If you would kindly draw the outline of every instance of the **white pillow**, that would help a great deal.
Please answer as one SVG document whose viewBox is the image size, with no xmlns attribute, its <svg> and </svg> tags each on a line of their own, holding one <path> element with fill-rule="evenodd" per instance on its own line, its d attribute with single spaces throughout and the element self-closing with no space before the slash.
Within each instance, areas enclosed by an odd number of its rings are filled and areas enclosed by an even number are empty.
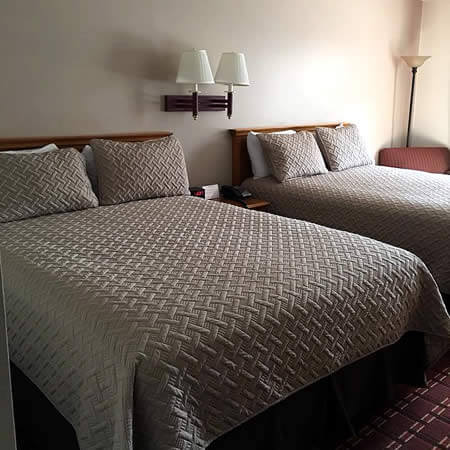
<svg viewBox="0 0 450 450">
<path fill-rule="evenodd" d="M 253 174 L 255 179 L 268 176 L 272 174 L 272 172 L 267 163 L 264 154 L 263 149 L 259 140 L 256 136 L 261 133 L 251 131 L 247 136 L 247 147 L 251 163 L 252 169 Z M 270 133 L 263 133 L 266 134 L 294 134 L 297 132 L 294 130 L 287 130 L 283 131 Z"/>
<path fill-rule="evenodd" d="M 98 191 L 98 178 L 96 164 L 93 150 L 90 145 L 85 145 L 82 151 L 82 155 L 85 159 L 86 163 L 86 167 L 87 173 L 92 185 L 93 190 L 97 195 Z"/>
<path fill-rule="evenodd" d="M 59 150 L 55 143 L 51 143 L 40 148 L 31 149 L 19 150 L 1 152 L 4 154 L 22 154 L 39 153 L 43 153 L 55 150 Z"/>
</svg>

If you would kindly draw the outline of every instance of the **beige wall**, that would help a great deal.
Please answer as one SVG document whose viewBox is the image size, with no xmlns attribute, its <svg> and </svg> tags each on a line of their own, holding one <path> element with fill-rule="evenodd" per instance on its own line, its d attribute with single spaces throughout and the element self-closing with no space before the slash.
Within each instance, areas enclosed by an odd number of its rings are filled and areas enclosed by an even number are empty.
<svg viewBox="0 0 450 450">
<path fill-rule="evenodd" d="M 449 111 L 450 105 L 450 0 L 428 0 L 424 2 L 420 44 L 420 54 L 433 56 L 418 71 L 416 87 L 416 98 L 412 137 L 412 145 L 441 145 L 450 146 L 450 115 Z"/>
<path fill-rule="evenodd" d="M 382 146 L 400 143 L 405 131 L 409 90 L 409 72 L 397 55 L 417 52 L 422 3 L 418 0 L 236 0 L 84 0 L 72 1 L 50 0 L 2 0 L 0 23 L 1 80 L 0 87 L 0 135 L 45 135 L 152 130 L 163 129 L 174 130 L 184 144 L 192 184 L 230 182 L 231 169 L 229 137 L 226 130 L 232 127 L 311 123 L 346 120 L 359 123 L 373 153 Z M 180 53 L 192 47 L 207 48 L 214 71 L 221 52 L 233 50 L 245 52 L 252 86 L 237 89 L 234 117 L 229 122 L 223 113 L 203 113 L 195 123 L 188 113 L 166 113 L 161 111 L 160 95 L 185 92 L 184 88 L 173 83 Z M 222 93 L 223 86 L 206 86 L 204 93 Z"/>
</svg>

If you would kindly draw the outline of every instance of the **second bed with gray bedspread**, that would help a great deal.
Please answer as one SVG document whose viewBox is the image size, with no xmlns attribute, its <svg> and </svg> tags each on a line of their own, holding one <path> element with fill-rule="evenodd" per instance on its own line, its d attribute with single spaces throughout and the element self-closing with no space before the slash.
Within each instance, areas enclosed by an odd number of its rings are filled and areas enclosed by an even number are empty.
<svg viewBox="0 0 450 450">
<path fill-rule="evenodd" d="M 426 264 L 435 278 L 442 292 L 450 294 L 450 176 L 377 166 L 365 166 L 314 176 L 297 178 L 281 183 L 270 177 L 245 180 L 243 185 L 258 197 L 271 202 L 269 211 L 283 216 L 310 221 L 327 226 L 367 236 L 408 250 L 419 256 Z"/>
<path fill-rule="evenodd" d="M 0 246 L 12 361 L 36 384 L 74 426 L 82 449 L 197 449 L 206 447 L 212 440 L 294 392 L 348 364 L 397 341 L 408 329 L 442 337 L 440 343 L 448 344 L 450 323 L 437 287 L 425 264 L 412 253 L 363 237 L 304 222 L 189 197 L 178 197 L 137 202 L 24 220 L 0 225 Z"/>
</svg>

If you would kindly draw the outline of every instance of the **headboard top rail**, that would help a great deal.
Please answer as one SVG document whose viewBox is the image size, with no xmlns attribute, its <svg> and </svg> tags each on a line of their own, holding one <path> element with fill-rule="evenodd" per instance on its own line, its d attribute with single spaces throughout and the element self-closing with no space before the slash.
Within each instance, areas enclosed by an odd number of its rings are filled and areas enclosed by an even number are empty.
<svg viewBox="0 0 450 450">
<path fill-rule="evenodd" d="M 248 155 L 247 146 L 247 135 L 252 131 L 264 133 L 269 133 L 287 130 L 304 131 L 314 131 L 316 128 L 321 127 L 334 128 L 340 125 L 348 126 L 349 124 L 345 122 L 335 122 L 337 123 L 332 123 L 308 125 L 287 125 L 260 127 L 230 129 L 229 131 L 232 137 L 232 183 L 235 185 L 239 185 L 247 178 L 252 177 L 251 163 Z"/>
<path fill-rule="evenodd" d="M 0 151 L 13 150 L 29 149 L 41 147 L 47 144 L 53 143 L 60 147 L 73 147 L 81 150 L 85 145 L 89 144 L 90 140 L 97 138 L 102 139 L 106 139 L 129 142 L 136 142 L 160 138 L 170 136 L 173 132 L 165 131 L 151 131 L 153 132 L 131 133 L 99 134 L 72 136 L 49 136 L 27 137 L 14 137 L 0 138 Z"/>
<path fill-rule="evenodd" d="M 348 125 L 348 123 L 341 122 L 339 123 L 327 123 L 323 124 L 303 125 L 286 125 L 272 126 L 260 127 L 242 128 L 230 129 L 229 131 L 232 136 L 247 136 L 250 131 L 265 133 L 269 133 L 274 132 L 287 130 L 304 131 L 314 131 L 316 128 L 321 127 L 333 128 L 339 125 Z"/>
</svg>

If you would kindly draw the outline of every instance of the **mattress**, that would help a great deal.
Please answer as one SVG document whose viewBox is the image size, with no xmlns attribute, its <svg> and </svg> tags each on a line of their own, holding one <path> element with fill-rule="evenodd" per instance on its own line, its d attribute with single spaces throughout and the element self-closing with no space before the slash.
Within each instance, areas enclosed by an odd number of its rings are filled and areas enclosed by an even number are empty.
<svg viewBox="0 0 450 450">
<path fill-rule="evenodd" d="M 408 329 L 424 332 L 428 342 L 428 357 L 449 344 L 450 322 L 435 281 L 422 261 L 411 253 L 370 239 L 300 221 L 190 197 L 178 197 L 135 202 L 25 220 L 0 226 L 0 252 L 12 360 L 39 388 L 75 428 L 81 449 L 198 449 L 207 447 L 216 438 L 293 393 L 359 359 L 397 341 Z"/>
<path fill-rule="evenodd" d="M 450 176 L 409 170 L 377 166 L 366 166 L 308 177 L 296 178 L 280 184 L 272 177 L 245 180 L 243 185 L 256 196 L 270 202 L 269 212 L 292 218 L 301 219 L 370 237 L 408 250 L 419 256 L 426 264 L 435 278 L 442 292 L 450 294 Z"/>
</svg>

